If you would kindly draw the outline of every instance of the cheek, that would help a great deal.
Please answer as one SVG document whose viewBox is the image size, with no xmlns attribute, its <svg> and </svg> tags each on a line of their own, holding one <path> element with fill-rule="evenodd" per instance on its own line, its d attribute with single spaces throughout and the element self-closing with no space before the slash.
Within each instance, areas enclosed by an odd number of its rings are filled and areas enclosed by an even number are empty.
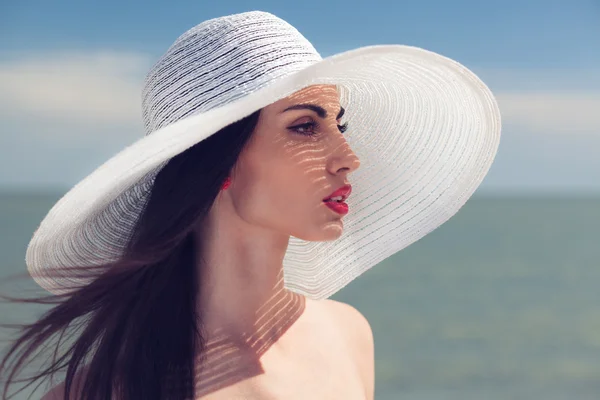
<svg viewBox="0 0 600 400">
<path fill-rule="evenodd" d="M 234 199 L 234 205 L 239 216 L 248 223 L 263 227 L 308 240 L 333 240 L 339 235 L 340 225 L 339 219 L 328 209 L 322 205 L 321 199 L 328 187 L 323 143 L 299 143 L 287 141 L 272 141 L 255 143 L 238 162 L 235 175 L 237 180 Z"/>
<path fill-rule="evenodd" d="M 306 207 L 312 196 L 314 196 L 314 190 L 311 186 L 307 175 L 300 172 L 298 166 L 290 166 L 273 159 L 270 163 L 265 163 L 258 169 L 254 169 L 254 173 L 245 180 L 248 185 L 246 193 L 251 195 L 253 206 L 258 210 L 263 210 L 276 218 L 280 218 L 287 213 L 294 210 L 298 213 L 301 209 Z"/>
<path fill-rule="evenodd" d="M 319 203 L 316 183 L 313 176 L 305 170 L 303 164 L 291 163 L 289 159 L 282 159 L 278 157 L 271 157 L 271 159 L 251 162 L 241 165 L 237 176 L 239 180 L 239 185 L 236 190 L 235 203 L 236 208 L 241 217 L 248 222 L 261 225 L 268 225 L 273 228 L 288 230 L 306 223 L 311 224 L 310 220 L 318 210 Z"/>
<path fill-rule="evenodd" d="M 234 197 L 234 206 L 238 215 L 249 224 L 258 226 L 309 241 L 325 241 L 336 240 L 342 234 L 342 224 L 339 217 L 335 216 L 329 209 L 323 206 L 315 189 L 316 185 L 309 179 L 307 174 L 300 174 L 302 178 L 292 183 L 289 179 L 293 173 L 286 174 L 282 168 L 277 169 L 272 167 L 267 170 L 253 174 L 247 173 L 244 182 L 240 182 L 239 190 Z"/>
</svg>

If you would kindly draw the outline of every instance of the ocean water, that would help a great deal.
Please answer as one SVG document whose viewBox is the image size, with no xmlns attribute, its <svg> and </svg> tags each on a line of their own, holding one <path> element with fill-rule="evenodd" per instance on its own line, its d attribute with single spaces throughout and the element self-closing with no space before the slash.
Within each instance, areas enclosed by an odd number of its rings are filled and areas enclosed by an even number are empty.
<svg viewBox="0 0 600 400">
<path fill-rule="evenodd" d="M 375 340 L 376 372 L 376 399 L 437 400 L 579 399 L 600 399 L 600 198 L 485 198 L 476 196 L 467 203 L 458 214 L 440 228 L 403 251 L 377 265 L 335 295 L 334 299 L 350 303 L 362 312 L 371 323 Z M 31 195 L 3 194 L 0 198 L 0 277 L 25 271 L 24 254 L 27 243 L 38 223 L 60 194 Z M 2 322 L 20 321 L 42 311 L 39 307 L 1 306 Z"/>
</svg>

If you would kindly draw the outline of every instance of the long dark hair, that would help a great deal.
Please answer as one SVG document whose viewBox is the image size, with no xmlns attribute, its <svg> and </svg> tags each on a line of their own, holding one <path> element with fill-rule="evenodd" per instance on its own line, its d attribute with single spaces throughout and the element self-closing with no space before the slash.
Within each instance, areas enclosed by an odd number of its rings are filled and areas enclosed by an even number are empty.
<svg viewBox="0 0 600 400">
<path fill-rule="evenodd" d="M 3 296 L 9 302 L 56 304 L 31 325 L 17 325 L 20 334 L 8 349 L 0 364 L 0 377 L 7 374 L 2 399 L 7 400 L 9 385 L 16 383 L 15 376 L 34 351 L 55 335 L 62 338 L 73 325 L 81 332 L 64 352 L 59 352 L 60 339 L 49 366 L 27 380 L 29 384 L 67 368 L 64 384 L 64 399 L 68 400 L 77 385 L 77 399 L 88 400 L 140 400 L 187 399 L 193 396 L 194 364 L 205 343 L 202 334 L 202 319 L 196 309 L 196 301 L 199 289 L 195 262 L 197 258 L 194 227 L 204 218 L 219 193 L 221 185 L 231 171 L 254 129 L 261 110 L 227 127 L 169 160 L 156 176 L 148 202 L 138 221 L 124 256 L 117 262 L 104 265 L 103 271 L 89 284 L 67 295 L 55 295 L 26 299 Z M 81 387 L 74 379 L 83 369 L 86 364 Z"/>
</svg>

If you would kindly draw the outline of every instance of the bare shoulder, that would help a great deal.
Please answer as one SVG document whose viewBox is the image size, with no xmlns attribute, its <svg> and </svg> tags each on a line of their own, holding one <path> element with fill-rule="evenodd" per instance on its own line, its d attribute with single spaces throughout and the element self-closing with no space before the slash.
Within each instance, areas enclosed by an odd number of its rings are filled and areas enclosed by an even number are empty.
<svg viewBox="0 0 600 400">
<path fill-rule="evenodd" d="M 365 333 L 369 333 L 363 331 L 370 331 L 371 329 L 369 323 L 362 313 L 350 304 L 345 303 L 330 299 L 322 300 L 322 304 L 330 315 L 330 318 L 333 318 L 347 328 L 351 327 L 360 329 Z"/>
<path fill-rule="evenodd" d="M 40 399 L 42 400 L 59 400 L 64 399 L 64 383 L 61 383 L 55 386 Z"/>
<path fill-rule="evenodd" d="M 322 303 L 330 318 L 335 321 L 337 325 L 341 328 L 357 349 L 373 352 L 373 335 L 371 327 L 368 321 L 361 312 L 349 304 L 329 299 L 325 299 Z"/>
<path fill-rule="evenodd" d="M 42 397 L 41 400 L 63 400 L 65 391 L 65 382 L 63 381 L 55 386 Z M 80 398 L 77 395 L 76 390 L 82 383 L 83 377 L 87 368 L 83 368 L 83 369 L 76 373 L 71 387 L 72 388 L 70 398 L 74 400 Z"/>
<path fill-rule="evenodd" d="M 372 399 L 374 395 L 374 340 L 372 330 L 368 321 L 361 312 L 351 305 L 338 301 L 327 299 L 322 302 L 323 307 L 326 309 L 331 318 L 341 329 L 347 340 L 356 360 L 360 372 L 363 377 L 368 398 Z"/>
</svg>

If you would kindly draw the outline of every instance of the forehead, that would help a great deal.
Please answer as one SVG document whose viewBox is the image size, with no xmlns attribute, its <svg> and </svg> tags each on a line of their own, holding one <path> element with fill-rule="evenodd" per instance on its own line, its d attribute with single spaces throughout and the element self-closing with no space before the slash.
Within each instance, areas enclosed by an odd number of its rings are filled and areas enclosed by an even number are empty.
<svg viewBox="0 0 600 400">
<path fill-rule="evenodd" d="M 283 108 L 298 103 L 307 103 L 320 105 L 324 108 L 329 108 L 333 109 L 337 112 L 339 108 L 339 93 L 336 85 L 330 85 L 321 84 L 317 85 L 312 85 L 304 88 L 294 93 L 289 96 L 278 101 L 269 106 L 275 109 Z"/>
</svg>

